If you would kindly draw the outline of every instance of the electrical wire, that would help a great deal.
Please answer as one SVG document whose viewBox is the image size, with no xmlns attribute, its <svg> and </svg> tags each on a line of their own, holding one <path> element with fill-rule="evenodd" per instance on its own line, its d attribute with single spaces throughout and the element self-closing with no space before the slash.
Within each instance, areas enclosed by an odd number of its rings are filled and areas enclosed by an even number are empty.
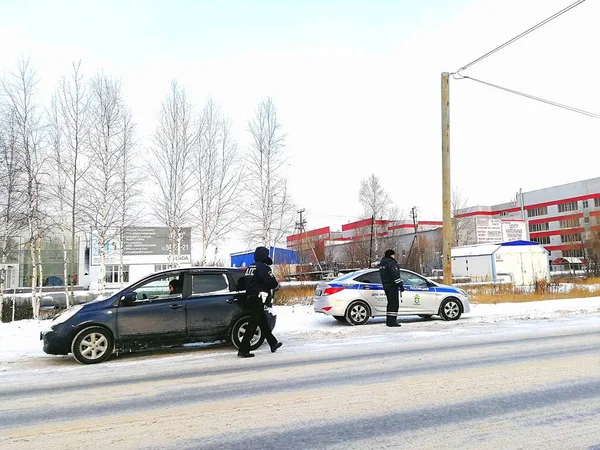
<svg viewBox="0 0 600 450">
<path fill-rule="evenodd" d="M 544 25 L 577 6 L 586 0 L 579 0 L 565 8 L 532 27 L 499 46 L 478 58 L 464 66 L 460 68 L 457 72 L 458 73 L 479 62 L 496 52 L 507 46 Z"/>
<path fill-rule="evenodd" d="M 562 104 L 529 94 L 521 92 L 481 80 L 468 76 L 463 75 L 459 75 L 459 79 L 469 79 L 476 82 L 492 87 L 511 93 L 544 103 L 561 108 L 581 114 L 588 116 L 593 118 L 600 119 L 600 114 L 590 112 L 577 108 Z"/>
</svg>

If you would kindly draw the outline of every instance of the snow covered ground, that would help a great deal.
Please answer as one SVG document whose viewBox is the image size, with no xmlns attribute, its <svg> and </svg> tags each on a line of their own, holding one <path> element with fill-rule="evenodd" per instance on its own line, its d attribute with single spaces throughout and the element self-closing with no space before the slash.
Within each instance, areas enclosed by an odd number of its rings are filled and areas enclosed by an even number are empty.
<svg viewBox="0 0 600 450">
<path fill-rule="evenodd" d="M 471 313 L 464 315 L 458 322 L 445 322 L 441 320 L 425 320 L 412 316 L 401 317 L 400 322 L 404 325 L 400 330 L 405 339 L 417 338 L 424 333 L 440 332 L 465 333 L 515 333 L 526 328 L 528 324 L 537 328 L 546 327 L 559 327 L 582 320 L 587 322 L 597 320 L 600 315 L 600 296 L 590 298 L 556 300 L 522 303 L 501 303 L 493 305 L 475 304 L 471 306 Z M 353 327 L 338 322 L 331 317 L 315 313 L 310 305 L 298 305 L 296 306 L 277 306 L 273 308 L 277 316 L 277 324 L 274 334 L 282 341 L 329 339 L 338 339 L 344 336 L 362 338 L 385 338 L 387 330 L 382 325 L 385 319 L 372 319 L 364 326 Z M 32 358 L 54 358 L 43 352 L 39 335 L 40 331 L 48 327 L 51 320 L 24 320 L 0 324 L 0 364 L 4 365 L 11 362 Z M 291 347 L 286 347 L 286 351 L 293 351 Z"/>
</svg>

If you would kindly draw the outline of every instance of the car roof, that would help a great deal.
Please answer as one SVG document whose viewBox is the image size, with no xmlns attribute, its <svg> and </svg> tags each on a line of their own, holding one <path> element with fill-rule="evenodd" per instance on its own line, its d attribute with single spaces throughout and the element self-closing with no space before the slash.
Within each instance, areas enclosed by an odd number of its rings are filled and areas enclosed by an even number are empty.
<svg viewBox="0 0 600 450">
<path fill-rule="evenodd" d="M 345 277 L 346 278 L 355 278 L 364 274 L 369 273 L 375 272 L 379 271 L 379 268 L 368 268 L 366 269 L 361 269 L 354 272 L 351 272 L 343 275 L 337 278 Z M 404 268 L 400 268 L 400 271 L 411 273 L 418 275 L 422 277 L 426 277 L 425 276 L 413 271 Z"/>
<path fill-rule="evenodd" d="M 204 266 L 194 266 L 196 267 L 175 268 L 167 269 L 155 272 L 154 274 L 159 274 L 163 273 L 165 274 L 174 273 L 178 273 L 185 272 L 183 273 L 192 272 L 206 271 L 215 272 L 236 272 L 234 271 L 240 272 L 245 271 L 245 268 L 231 267 Z"/>
</svg>

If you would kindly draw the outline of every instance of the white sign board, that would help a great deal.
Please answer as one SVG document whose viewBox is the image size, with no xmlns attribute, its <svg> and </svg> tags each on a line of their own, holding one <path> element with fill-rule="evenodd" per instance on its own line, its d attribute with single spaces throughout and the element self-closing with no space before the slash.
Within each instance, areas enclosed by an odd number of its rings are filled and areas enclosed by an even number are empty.
<svg viewBox="0 0 600 450">
<path fill-rule="evenodd" d="M 116 265 L 120 263 L 122 254 L 123 265 L 145 264 L 167 264 L 172 262 L 185 263 L 191 263 L 191 228 L 184 228 L 180 248 L 175 252 L 174 261 L 170 261 L 169 254 L 169 229 L 165 227 L 129 227 L 124 231 L 122 246 L 116 233 L 111 233 L 112 236 L 104 246 L 105 254 L 105 265 Z M 96 233 L 92 233 L 92 242 L 90 258 L 92 265 L 100 265 L 100 248 L 98 244 L 98 237 Z"/>
<path fill-rule="evenodd" d="M 528 240 L 527 225 L 526 221 L 505 220 L 485 218 L 476 218 L 476 228 L 477 244 L 491 244 L 521 240 Z"/>
<path fill-rule="evenodd" d="M 526 221 L 502 221 L 502 238 L 503 242 L 507 242 L 521 240 L 528 240 L 527 225 Z"/>
<path fill-rule="evenodd" d="M 476 230 L 477 244 L 490 244 L 502 242 L 502 229 L 500 220 L 496 219 L 482 218 L 476 218 Z"/>
</svg>

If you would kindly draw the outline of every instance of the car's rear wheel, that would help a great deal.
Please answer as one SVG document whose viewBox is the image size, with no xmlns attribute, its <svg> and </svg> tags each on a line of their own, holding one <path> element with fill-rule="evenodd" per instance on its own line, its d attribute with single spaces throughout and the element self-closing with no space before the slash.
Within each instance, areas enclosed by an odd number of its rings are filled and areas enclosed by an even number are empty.
<svg viewBox="0 0 600 450">
<path fill-rule="evenodd" d="M 424 319 L 430 319 L 434 316 L 431 314 L 419 314 L 418 316 Z"/>
<path fill-rule="evenodd" d="M 363 301 L 359 300 L 351 303 L 347 309 L 346 313 L 345 318 L 348 323 L 352 325 L 363 325 L 369 320 L 370 316 L 370 310 L 368 305 Z"/>
<path fill-rule="evenodd" d="M 93 364 L 100 363 L 108 359 L 112 353 L 114 345 L 114 341 L 112 335 L 107 329 L 96 326 L 92 326 L 83 329 L 76 335 L 72 342 L 71 350 L 75 359 L 82 364 Z"/>
<path fill-rule="evenodd" d="M 344 316 L 333 316 L 336 320 L 342 322 L 346 322 L 346 317 Z"/>
<path fill-rule="evenodd" d="M 456 299 L 451 297 L 444 300 L 440 305 L 439 314 L 444 320 L 449 321 L 458 320 L 461 316 L 462 312 L 462 308 L 460 302 Z"/>
<path fill-rule="evenodd" d="M 246 316 L 237 320 L 232 328 L 231 333 L 231 340 L 234 346 L 238 349 L 239 348 L 249 324 L 250 317 Z M 250 342 L 250 350 L 253 351 L 259 348 L 263 343 L 265 339 L 264 334 L 260 326 L 257 326 L 255 333 Z"/>
</svg>

